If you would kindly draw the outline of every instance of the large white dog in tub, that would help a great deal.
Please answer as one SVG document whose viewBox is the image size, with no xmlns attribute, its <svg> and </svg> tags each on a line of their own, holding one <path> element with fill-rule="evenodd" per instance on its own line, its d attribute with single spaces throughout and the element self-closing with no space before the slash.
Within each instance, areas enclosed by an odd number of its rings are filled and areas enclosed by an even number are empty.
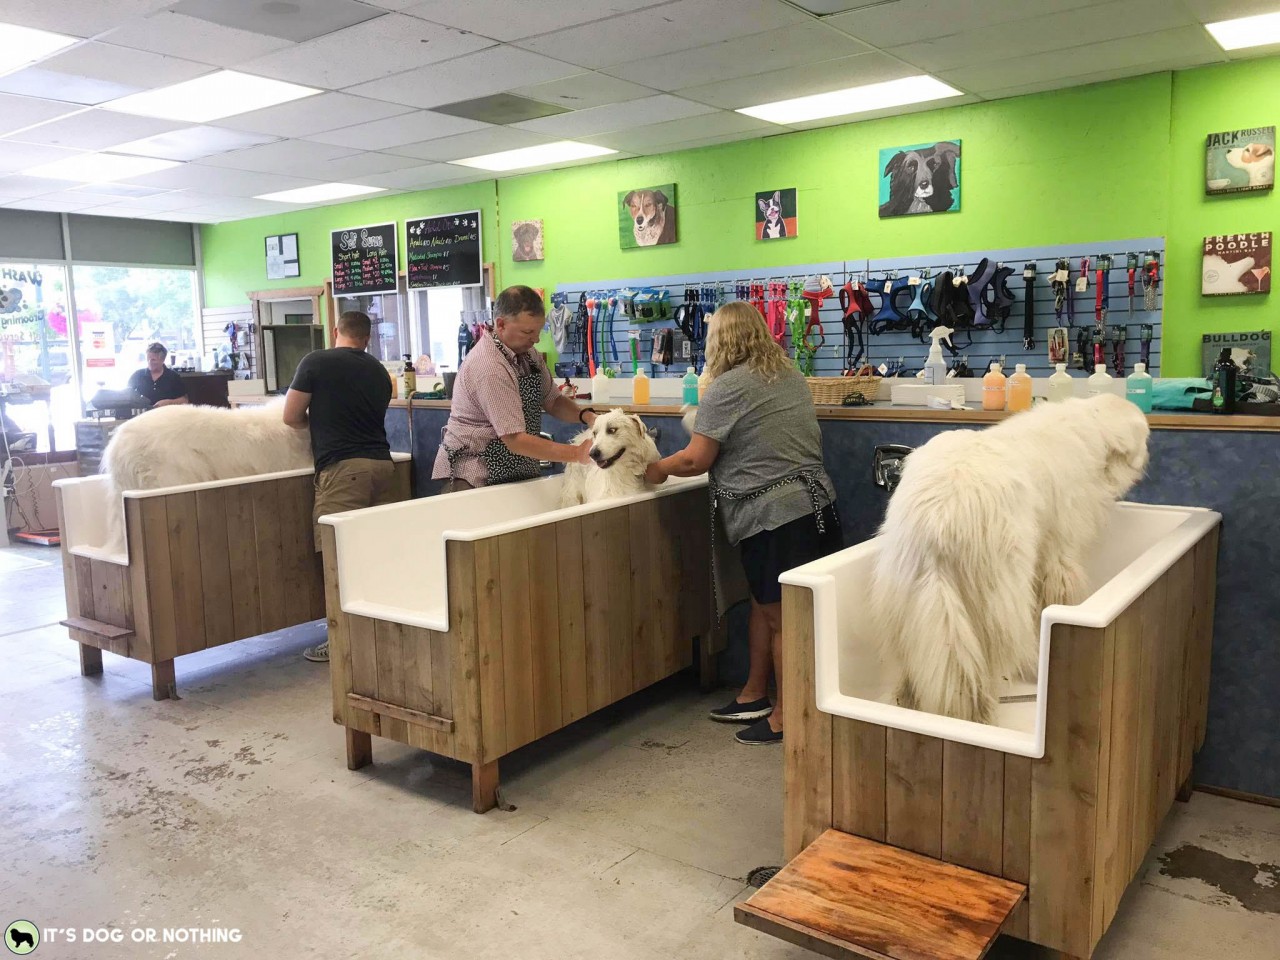
<svg viewBox="0 0 1280 960">
<path fill-rule="evenodd" d="M 648 464 L 661 458 L 657 446 L 641 418 L 617 408 L 597 417 L 590 428 L 574 438 L 575 445 L 591 438 L 591 465 L 566 464 L 560 506 L 565 507 L 639 493 L 646 488 L 644 476 Z"/>
<path fill-rule="evenodd" d="M 115 550 L 124 550 L 123 491 L 154 489 L 301 469 L 313 466 L 309 432 L 288 427 L 283 421 L 281 401 L 262 406 L 234 409 L 187 405 L 175 405 L 154 409 L 125 423 L 114 431 L 103 455 L 102 472 L 110 477 L 108 531 L 108 542 Z"/>
<path fill-rule="evenodd" d="M 1114 395 L 1039 406 L 984 431 L 948 430 L 908 456 L 899 486 L 891 499 L 881 531 L 883 542 L 872 575 L 872 613 L 877 632 L 902 671 L 896 698 L 901 706 L 978 722 L 990 722 L 997 706 L 996 688 L 1001 679 L 1033 678 L 1039 650 L 1039 616 L 1045 605 L 1080 603 L 1090 590 L 1083 569 L 1084 554 L 1101 537 L 1110 506 L 1140 479 L 1147 464 L 1148 423 L 1137 406 Z"/>
</svg>

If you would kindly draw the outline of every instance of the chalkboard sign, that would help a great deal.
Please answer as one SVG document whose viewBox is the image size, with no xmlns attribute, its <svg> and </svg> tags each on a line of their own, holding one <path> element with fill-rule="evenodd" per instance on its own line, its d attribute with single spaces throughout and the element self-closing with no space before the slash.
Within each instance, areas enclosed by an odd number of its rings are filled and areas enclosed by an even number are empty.
<svg viewBox="0 0 1280 960">
<path fill-rule="evenodd" d="M 396 223 L 372 225 L 331 231 L 331 244 L 333 291 L 335 295 L 354 295 L 395 292 L 398 286 Z"/>
<path fill-rule="evenodd" d="M 407 276 L 409 288 L 455 286 L 477 287 L 482 284 L 481 213 L 476 210 L 406 221 Z"/>
</svg>

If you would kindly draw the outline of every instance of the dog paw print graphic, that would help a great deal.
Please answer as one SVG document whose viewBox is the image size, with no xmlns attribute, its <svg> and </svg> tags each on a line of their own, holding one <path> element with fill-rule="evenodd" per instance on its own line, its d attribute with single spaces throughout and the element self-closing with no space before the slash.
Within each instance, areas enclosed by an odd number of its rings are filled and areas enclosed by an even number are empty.
<svg viewBox="0 0 1280 960">
<path fill-rule="evenodd" d="M 32 922 L 25 920 L 17 920 L 8 925 L 4 933 L 4 942 L 10 953 L 19 956 L 26 956 L 32 953 L 40 943 L 40 931 Z"/>
</svg>

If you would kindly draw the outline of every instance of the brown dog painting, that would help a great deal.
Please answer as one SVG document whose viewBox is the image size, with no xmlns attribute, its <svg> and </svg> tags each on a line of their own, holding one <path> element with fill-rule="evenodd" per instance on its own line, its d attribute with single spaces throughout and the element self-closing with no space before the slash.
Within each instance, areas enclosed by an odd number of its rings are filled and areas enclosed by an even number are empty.
<svg viewBox="0 0 1280 960">
<path fill-rule="evenodd" d="M 518 262 L 539 261 L 544 260 L 543 243 L 543 220 L 524 220 L 512 222 L 512 244 L 513 260 Z"/>
<path fill-rule="evenodd" d="M 624 249 L 652 246 L 674 243 L 677 239 L 677 216 L 675 202 L 675 183 L 646 188 L 630 190 L 619 194 L 620 215 L 619 226 L 620 246 Z"/>
</svg>

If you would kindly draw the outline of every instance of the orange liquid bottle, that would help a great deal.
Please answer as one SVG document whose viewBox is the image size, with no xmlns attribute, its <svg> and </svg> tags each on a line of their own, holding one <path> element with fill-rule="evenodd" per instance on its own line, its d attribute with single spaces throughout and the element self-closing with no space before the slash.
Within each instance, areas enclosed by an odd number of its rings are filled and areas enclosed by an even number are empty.
<svg viewBox="0 0 1280 960">
<path fill-rule="evenodd" d="M 1028 410 L 1032 407 L 1032 378 L 1026 371 L 1026 364 L 1017 364 L 1015 372 L 1008 380 L 1008 402 L 1007 409 L 1011 412 L 1018 412 Z"/>
<path fill-rule="evenodd" d="M 1003 411 L 1006 406 L 1006 379 L 998 362 L 992 362 L 989 371 L 983 378 L 983 411 Z"/>
</svg>

